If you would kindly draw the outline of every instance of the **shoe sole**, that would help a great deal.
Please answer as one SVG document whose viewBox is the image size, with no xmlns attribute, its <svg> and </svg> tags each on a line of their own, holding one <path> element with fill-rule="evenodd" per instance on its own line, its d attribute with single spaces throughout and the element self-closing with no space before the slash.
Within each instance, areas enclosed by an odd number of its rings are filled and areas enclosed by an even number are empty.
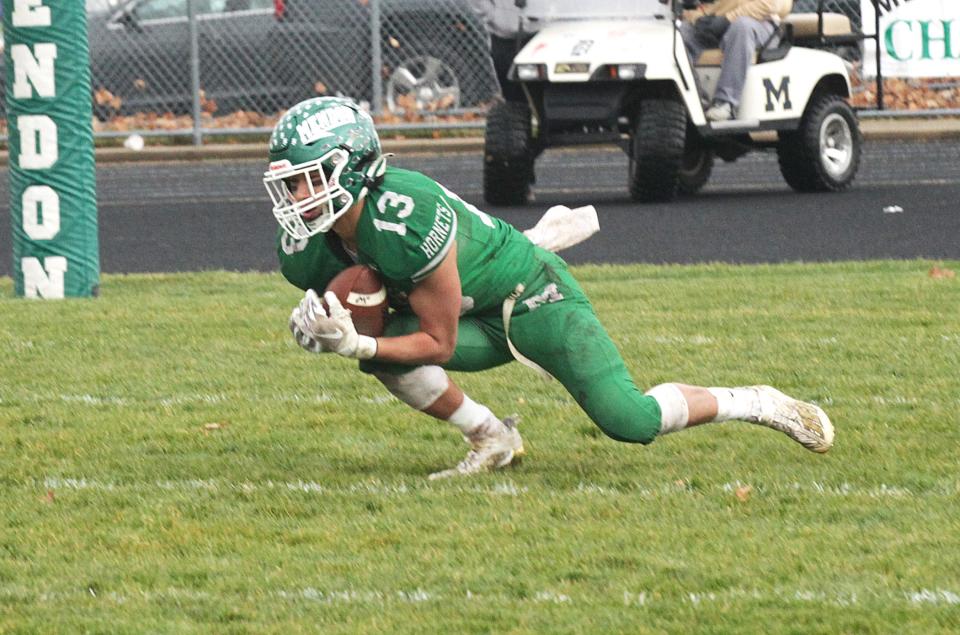
<svg viewBox="0 0 960 635">
<path fill-rule="evenodd" d="M 781 417 L 795 425 L 793 426 L 785 425 L 782 431 L 808 450 L 818 453 L 825 453 L 831 449 L 834 440 L 835 430 L 829 418 L 821 408 L 813 404 L 797 400 L 770 386 L 760 386 L 761 390 L 774 394 L 781 400 L 792 407 L 796 412 L 797 417 L 787 416 Z M 800 437 L 796 434 L 796 425 L 800 426 L 807 434 Z"/>
<path fill-rule="evenodd" d="M 504 468 L 518 465 L 522 462 L 522 458 L 525 453 L 525 449 L 521 440 L 519 446 L 515 449 L 509 450 L 505 450 L 499 459 L 489 464 L 485 468 L 470 472 L 462 472 L 454 468 L 432 473 L 428 476 L 428 480 L 436 480 L 453 477 L 470 476 L 474 474 L 489 472 Z"/>
<path fill-rule="evenodd" d="M 504 458 L 497 462 L 491 469 L 492 470 L 504 468 L 510 466 L 516 466 L 520 464 L 525 453 L 525 450 L 522 444 L 517 450 L 508 451 Z"/>
</svg>

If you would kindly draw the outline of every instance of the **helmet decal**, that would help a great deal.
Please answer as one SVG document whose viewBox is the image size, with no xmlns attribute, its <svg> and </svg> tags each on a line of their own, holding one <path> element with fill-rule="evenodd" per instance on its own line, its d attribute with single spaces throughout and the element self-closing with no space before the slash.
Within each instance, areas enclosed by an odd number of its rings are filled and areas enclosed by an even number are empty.
<svg viewBox="0 0 960 635">
<path fill-rule="evenodd" d="M 307 145 L 320 139 L 336 136 L 331 130 L 342 126 L 356 123 L 357 119 L 354 111 L 346 107 L 336 107 L 315 113 L 297 125 L 296 129 L 300 142 Z"/>
</svg>

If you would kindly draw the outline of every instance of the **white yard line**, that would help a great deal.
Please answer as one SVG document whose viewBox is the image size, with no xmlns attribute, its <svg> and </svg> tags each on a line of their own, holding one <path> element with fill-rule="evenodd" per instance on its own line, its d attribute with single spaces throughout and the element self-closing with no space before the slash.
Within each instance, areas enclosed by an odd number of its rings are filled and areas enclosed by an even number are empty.
<svg viewBox="0 0 960 635">
<path fill-rule="evenodd" d="M 502 591 L 495 594 L 478 593 L 468 590 L 464 594 L 421 589 L 326 589 L 309 586 L 297 588 L 258 588 L 239 593 L 221 593 L 186 588 L 140 589 L 127 587 L 118 591 L 98 591 L 94 589 L 46 590 L 32 588 L 21 584 L 0 585 L 0 599 L 39 603 L 73 603 L 92 595 L 102 601 L 122 605 L 133 601 L 150 603 L 170 601 L 199 603 L 208 602 L 220 603 L 226 599 L 246 598 L 260 600 L 267 598 L 291 602 L 304 602 L 331 605 L 381 606 L 393 604 L 412 604 L 466 601 L 491 605 L 528 604 L 583 605 L 596 606 L 598 598 L 545 589 L 524 596 L 507 594 Z M 876 587 L 847 587 L 842 590 L 801 588 L 778 588 L 771 590 L 738 587 L 719 591 L 692 590 L 673 592 L 651 589 L 622 591 L 622 607 L 640 608 L 658 605 L 686 604 L 695 607 L 741 603 L 767 605 L 773 602 L 781 604 L 805 604 L 842 607 L 869 606 L 899 606 L 924 608 L 960 606 L 960 592 L 944 588 L 901 589 Z"/>
<path fill-rule="evenodd" d="M 31 393 L 26 395 L 6 394 L 0 395 L 0 403 L 47 404 L 51 401 L 59 401 L 75 406 L 99 407 L 138 408 L 153 405 L 168 408 L 197 405 L 246 404 L 303 404 L 308 405 L 361 403 L 373 405 L 400 403 L 396 398 L 385 392 L 365 394 L 337 395 L 320 392 L 313 394 L 279 393 L 271 394 L 241 393 L 234 394 L 218 393 L 203 393 L 133 397 L 124 397 L 106 394 L 72 393 Z M 831 398 L 824 400 L 821 405 L 879 405 L 897 407 L 913 407 L 922 403 L 930 407 L 952 407 L 960 403 L 960 396 L 944 394 L 941 399 L 920 398 L 897 394 L 874 394 L 838 400 Z M 662 344 L 704 346 L 718 343 L 705 337 L 693 337 L 633 338 L 638 341 L 644 339 Z M 571 401 L 565 394 L 559 393 L 554 397 L 524 397 L 526 403 L 542 405 L 570 405 Z"/>
<path fill-rule="evenodd" d="M 560 489 L 533 485 L 520 485 L 510 480 L 503 480 L 491 483 L 466 481 L 435 483 L 422 479 L 386 483 L 374 480 L 332 485 L 309 479 L 282 481 L 232 481 L 212 479 L 157 480 L 150 482 L 116 482 L 84 477 L 49 476 L 42 480 L 29 482 L 26 486 L 45 491 L 98 491 L 111 492 L 159 490 L 184 492 L 205 491 L 216 493 L 271 491 L 283 490 L 307 494 L 331 496 L 354 495 L 395 497 L 433 492 L 439 494 L 475 494 L 518 497 L 529 494 L 538 498 L 575 495 L 579 496 L 663 498 L 710 494 L 724 496 L 733 495 L 749 485 L 752 496 L 779 495 L 785 493 L 828 497 L 886 499 L 892 498 L 957 497 L 960 493 L 960 482 L 942 483 L 935 489 L 916 490 L 904 484 L 882 483 L 864 486 L 845 482 L 831 483 L 816 481 L 780 483 L 744 483 L 738 480 L 704 487 L 692 487 L 684 480 L 651 486 L 638 483 L 628 486 L 612 486 L 580 481 L 574 489 Z"/>
</svg>

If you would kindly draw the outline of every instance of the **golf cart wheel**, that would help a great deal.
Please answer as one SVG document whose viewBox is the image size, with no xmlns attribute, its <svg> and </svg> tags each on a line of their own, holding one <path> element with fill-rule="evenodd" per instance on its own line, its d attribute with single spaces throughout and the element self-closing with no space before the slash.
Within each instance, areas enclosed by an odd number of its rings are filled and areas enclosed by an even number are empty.
<svg viewBox="0 0 960 635">
<path fill-rule="evenodd" d="M 649 98 L 643 100 L 636 118 L 629 164 L 629 186 L 631 195 L 634 200 L 643 202 L 668 201 L 676 197 L 680 181 L 680 174 L 683 161 L 686 133 L 686 112 L 680 100 L 669 98 Z"/>
<path fill-rule="evenodd" d="M 483 177 L 484 198 L 488 203 L 496 205 L 524 205 L 527 201 L 534 174 L 534 158 L 531 135 L 531 114 L 527 103 L 498 101 L 489 109 L 486 120 Z"/>
<path fill-rule="evenodd" d="M 695 194 L 706 185 L 711 175 L 714 163 L 714 156 L 712 150 L 702 147 L 689 147 L 685 150 L 679 174 L 679 181 L 678 188 L 679 194 L 686 196 Z"/>
<path fill-rule="evenodd" d="M 840 191 L 849 187 L 855 178 L 859 167 L 862 149 L 862 136 L 853 110 L 843 99 L 835 95 L 821 95 L 812 101 L 802 119 L 798 131 L 780 132 L 777 150 L 781 173 L 788 184 L 795 190 L 803 192 Z"/>
</svg>

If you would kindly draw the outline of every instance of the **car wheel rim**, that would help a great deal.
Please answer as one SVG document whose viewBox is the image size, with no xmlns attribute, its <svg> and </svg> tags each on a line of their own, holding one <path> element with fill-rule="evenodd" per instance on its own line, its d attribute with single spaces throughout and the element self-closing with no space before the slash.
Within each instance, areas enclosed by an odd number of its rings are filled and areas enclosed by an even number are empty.
<svg viewBox="0 0 960 635">
<path fill-rule="evenodd" d="M 827 173 L 833 177 L 838 178 L 845 174 L 850 167 L 853 157 L 853 137 L 849 123 L 845 117 L 838 113 L 831 113 L 824 121 L 820 129 L 820 160 Z"/>
<path fill-rule="evenodd" d="M 388 81 L 386 98 L 388 110 L 395 112 L 404 112 L 411 109 L 421 112 L 429 112 L 459 108 L 461 92 L 457 75 L 447 63 L 435 57 L 425 55 L 411 58 L 404 61 L 392 72 Z"/>
</svg>

